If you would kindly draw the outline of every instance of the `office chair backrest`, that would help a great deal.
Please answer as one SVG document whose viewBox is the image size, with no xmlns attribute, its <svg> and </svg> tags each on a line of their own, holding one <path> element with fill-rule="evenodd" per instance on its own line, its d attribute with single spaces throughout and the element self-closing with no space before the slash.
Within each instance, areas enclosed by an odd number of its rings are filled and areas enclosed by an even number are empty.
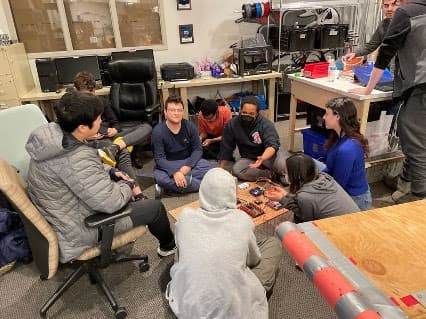
<svg viewBox="0 0 426 319">
<path fill-rule="evenodd" d="M 12 165 L 17 168 L 22 178 L 26 179 L 29 166 L 30 157 L 25 149 L 25 145 L 31 132 L 48 121 L 46 119 L 38 106 L 31 104 L 27 104 L 0 111 L 0 134 L 1 138 L 0 147 L 0 157 L 6 160 Z"/>
<path fill-rule="evenodd" d="M 5 195 L 17 213 L 18 212 L 24 224 L 25 232 L 28 237 L 34 260 L 40 272 L 43 279 L 48 279 L 54 276 L 57 270 L 59 261 L 59 249 L 56 235 L 51 226 L 32 203 L 26 193 L 26 182 L 17 174 L 15 169 L 4 159 L 0 159 L 0 192 Z"/>
<path fill-rule="evenodd" d="M 109 64 L 109 72 L 113 83 L 110 92 L 111 104 L 113 109 L 120 121 L 128 121 L 147 120 L 147 109 L 156 104 L 158 104 L 156 74 L 154 60 L 150 59 L 142 58 L 141 59 L 123 60 L 114 61 Z"/>
</svg>

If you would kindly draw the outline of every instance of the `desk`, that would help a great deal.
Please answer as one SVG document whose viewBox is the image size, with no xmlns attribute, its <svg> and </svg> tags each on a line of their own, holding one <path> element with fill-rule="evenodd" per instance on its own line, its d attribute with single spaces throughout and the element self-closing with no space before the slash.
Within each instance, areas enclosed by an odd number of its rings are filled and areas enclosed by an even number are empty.
<svg viewBox="0 0 426 319">
<path fill-rule="evenodd" d="M 296 225 L 325 256 L 373 306 L 384 318 L 405 318 L 422 319 L 426 318 L 426 302 L 420 303 L 411 297 L 422 290 L 426 300 L 426 213 L 426 200 L 421 200 L 404 204 L 392 206 L 320 220 Z"/>
<path fill-rule="evenodd" d="M 288 151 L 294 151 L 294 139 L 297 105 L 297 100 L 303 101 L 324 109 L 327 102 L 332 98 L 345 96 L 352 99 L 357 109 L 358 118 L 360 122 L 360 130 L 362 134 L 365 134 L 367 124 L 368 114 L 371 102 L 375 102 L 389 100 L 392 98 L 392 92 L 383 92 L 374 89 L 370 95 L 361 95 L 350 93 L 347 91 L 352 88 L 359 87 L 359 85 L 351 82 L 340 80 L 333 82 L 329 82 L 327 78 L 312 79 L 301 77 L 297 77 L 292 74 L 289 77 L 291 81 L 291 93 L 290 110 Z"/>
<path fill-rule="evenodd" d="M 278 209 L 280 210 L 275 210 L 263 204 L 258 205 L 263 209 L 264 209 L 265 213 L 255 218 L 252 218 L 254 224 L 259 225 L 279 216 L 283 215 L 287 216 L 285 220 L 293 220 L 293 213 L 284 208 Z M 263 203 L 265 199 L 263 195 L 256 198 L 249 194 L 249 189 L 258 186 L 253 182 L 248 182 L 249 186 L 246 190 L 237 189 L 237 197 L 241 200 L 252 202 L 256 199 L 260 199 Z M 169 213 L 176 221 L 184 208 L 197 208 L 200 206 L 198 200 L 179 207 L 173 210 L 169 211 Z"/>
<path fill-rule="evenodd" d="M 187 81 L 167 82 L 169 81 L 164 82 L 161 86 L 163 101 L 167 99 L 169 95 L 169 89 L 179 89 L 179 94 L 183 101 L 184 105 L 184 118 L 188 119 L 188 105 L 187 101 L 188 97 L 187 89 L 193 87 L 200 87 L 216 85 L 223 85 L 247 82 L 251 82 L 261 80 L 268 80 L 268 92 L 267 96 L 268 104 L 268 109 L 261 112 L 267 117 L 274 122 L 275 106 L 275 79 L 283 76 L 278 72 L 270 72 L 272 73 L 254 75 L 235 78 L 206 78 L 194 79 Z"/>
<path fill-rule="evenodd" d="M 54 120 L 55 116 L 54 115 L 53 107 L 52 103 L 59 99 L 66 93 L 65 89 L 61 89 L 61 93 L 51 92 L 42 92 L 39 88 L 35 88 L 22 96 L 20 98 L 21 103 L 26 102 L 35 104 L 39 104 L 39 102 L 44 102 L 49 101 L 45 105 L 44 110 L 47 116 L 50 120 Z M 109 95 L 110 87 L 104 87 L 95 91 L 95 95 Z"/>
</svg>

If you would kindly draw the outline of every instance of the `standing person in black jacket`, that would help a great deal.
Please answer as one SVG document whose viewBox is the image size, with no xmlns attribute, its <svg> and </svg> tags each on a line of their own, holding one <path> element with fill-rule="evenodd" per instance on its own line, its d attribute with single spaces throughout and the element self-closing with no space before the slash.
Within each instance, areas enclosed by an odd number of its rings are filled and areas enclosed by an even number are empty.
<svg viewBox="0 0 426 319">
<path fill-rule="evenodd" d="M 397 121 L 398 125 L 398 133 L 402 150 L 405 156 L 403 170 L 398 180 L 397 189 L 391 196 L 396 203 L 403 197 L 411 193 L 420 198 L 426 197 L 426 131 L 423 126 L 426 120 L 426 0 L 413 0 L 402 6 L 396 11 L 382 44 L 368 85 L 364 88 L 354 89 L 350 92 L 361 94 L 370 94 L 382 75 L 384 69 L 394 55 L 398 54 L 400 68 L 398 76 L 401 80 L 401 87 L 396 88 L 401 94 L 404 103 L 401 108 Z"/>
<path fill-rule="evenodd" d="M 247 96 L 241 103 L 241 110 L 239 115 L 228 122 L 223 134 L 223 138 L 219 157 L 221 169 L 225 167 L 227 161 L 232 161 L 233 157 L 233 152 L 237 146 L 241 157 L 233 166 L 233 175 L 242 180 L 251 181 L 255 181 L 259 178 L 263 177 L 269 178 L 277 176 L 281 182 L 285 183 L 285 179 L 282 175 L 285 171 L 285 163 L 286 153 L 280 149 L 280 143 L 278 134 L 273 123 L 260 114 L 260 103 L 259 99 L 253 96 Z"/>
<path fill-rule="evenodd" d="M 369 42 L 368 42 L 362 47 L 358 48 L 355 52 L 349 53 L 344 56 L 345 61 L 349 62 L 355 57 L 364 56 L 369 54 L 376 50 L 381 44 L 384 38 L 394 13 L 399 6 L 399 1 L 395 0 L 382 0 L 382 7 L 385 18 L 382 20 L 373 34 Z"/>
</svg>

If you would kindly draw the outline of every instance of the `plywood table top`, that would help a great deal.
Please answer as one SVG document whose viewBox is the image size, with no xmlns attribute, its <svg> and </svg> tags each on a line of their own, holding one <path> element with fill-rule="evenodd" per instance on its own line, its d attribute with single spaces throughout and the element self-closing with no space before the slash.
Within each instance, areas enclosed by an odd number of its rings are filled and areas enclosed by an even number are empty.
<svg viewBox="0 0 426 319">
<path fill-rule="evenodd" d="M 357 266 L 385 295 L 398 302 L 402 310 L 411 318 L 420 319 L 426 318 L 426 308 L 419 304 L 408 306 L 400 299 L 426 289 L 426 200 L 422 200 L 368 211 L 319 220 L 315 222 L 321 232 L 347 257 L 354 261 Z"/>
</svg>

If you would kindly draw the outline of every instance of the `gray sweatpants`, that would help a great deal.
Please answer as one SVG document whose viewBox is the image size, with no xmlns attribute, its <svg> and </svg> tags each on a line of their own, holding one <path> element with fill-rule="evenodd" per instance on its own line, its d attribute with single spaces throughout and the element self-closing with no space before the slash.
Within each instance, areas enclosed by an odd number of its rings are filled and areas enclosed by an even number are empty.
<svg viewBox="0 0 426 319">
<path fill-rule="evenodd" d="M 285 151 L 280 148 L 272 158 L 266 161 L 258 168 L 250 168 L 249 165 L 256 162 L 256 160 L 246 158 L 242 158 L 235 163 L 232 170 L 234 176 L 241 180 L 250 181 L 255 181 L 262 177 L 265 178 L 271 178 L 273 172 L 280 176 L 285 175 L 286 170 L 285 165 L 285 160 L 291 155 Z"/>
<path fill-rule="evenodd" d="M 264 287 L 267 293 L 272 289 L 275 283 L 279 267 L 280 262 L 283 254 L 283 250 L 282 246 L 280 242 L 277 238 L 273 237 L 268 238 L 264 239 L 257 242 L 260 250 L 261 256 L 261 261 L 255 267 L 251 268 L 252 272 L 257 276 L 261 283 Z"/>
<path fill-rule="evenodd" d="M 416 195 L 422 197 L 426 197 L 426 131 L 424 128 L 426 121 L 426 92 L 419 89 L 415 89 L 405 104 L 401 108 L 398 119 L 398 125 L 397 129 L 402 151 L 405 156 L 401 177 L 405 180 L 411 182 L 411 192 Z"/>
</svg>

